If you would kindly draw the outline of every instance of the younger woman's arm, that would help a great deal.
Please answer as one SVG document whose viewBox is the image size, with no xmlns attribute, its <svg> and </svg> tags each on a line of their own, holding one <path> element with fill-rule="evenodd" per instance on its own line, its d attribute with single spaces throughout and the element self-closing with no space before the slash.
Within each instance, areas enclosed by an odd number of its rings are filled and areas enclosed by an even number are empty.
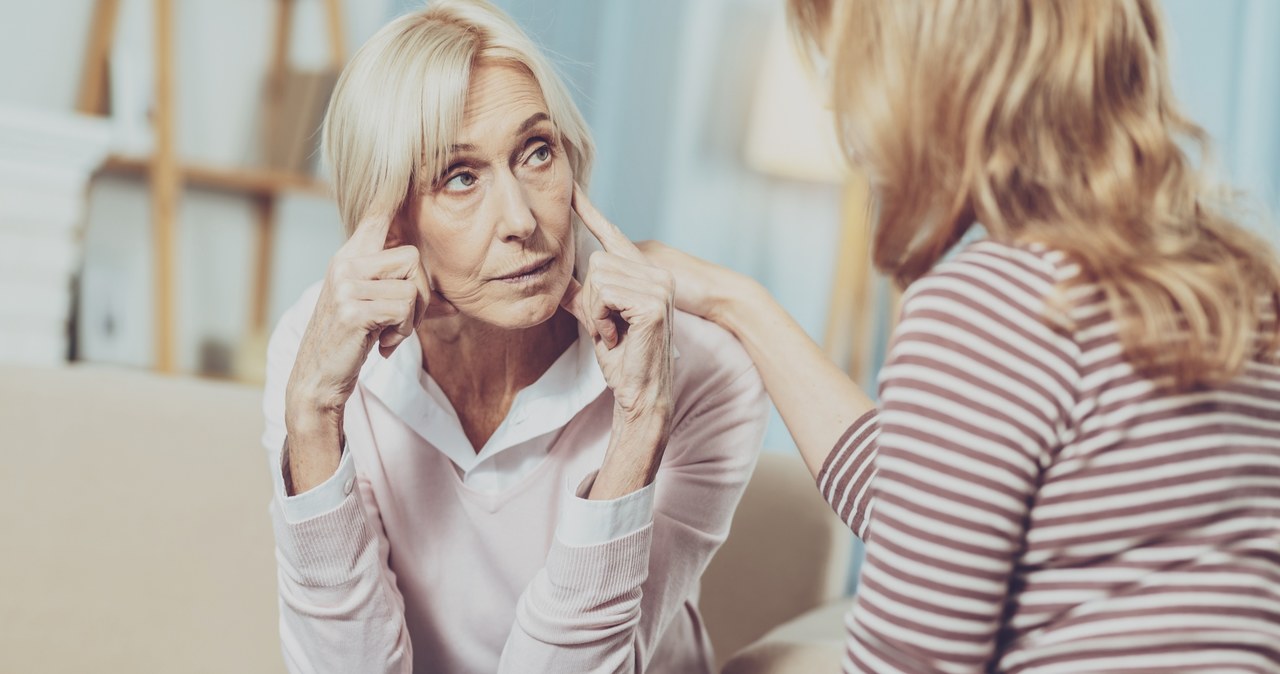
<svg viewBox="0 0 1280 674">
<path fill-rule="evenodd" d="M 650 261 L 675 275 L 677 307 L 717 323 L 731 332 L 746 349 L 823 495 L 854 532 L 861 537 L 866 533 L 870 486 L 874 474 L 875 438 L 878 429 L 874 403 L 822 350 L 760 284 L 750 278 L 656 242 L 638 244 Z"/>
</svg>

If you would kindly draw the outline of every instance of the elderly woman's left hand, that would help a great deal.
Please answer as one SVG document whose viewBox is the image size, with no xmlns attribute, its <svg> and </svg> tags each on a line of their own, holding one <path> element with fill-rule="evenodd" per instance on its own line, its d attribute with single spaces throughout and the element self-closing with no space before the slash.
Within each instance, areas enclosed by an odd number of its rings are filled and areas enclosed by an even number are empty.
<svg viewBox="0 0 1280 674">
<path fill-rule="evenodd" d="M 670 273 L 651 264 L 634 244 L 590 203 L 581 188 L 575 185 L 573 207 L 589 230 L 601 243 L 604 250 L 592 253 L 583 283 L 572 280 L 561 304 L 584 324 L 593 339 L 596 353 L 606 380 L 615 397 L 615 432 L 620 424 L 658 435 L 653 440 L 664 446 L 670 428 L 673 406 L 672 380 L 673 376 L 672 331 L 674 295 L 674 281 Z"/>
</svg>

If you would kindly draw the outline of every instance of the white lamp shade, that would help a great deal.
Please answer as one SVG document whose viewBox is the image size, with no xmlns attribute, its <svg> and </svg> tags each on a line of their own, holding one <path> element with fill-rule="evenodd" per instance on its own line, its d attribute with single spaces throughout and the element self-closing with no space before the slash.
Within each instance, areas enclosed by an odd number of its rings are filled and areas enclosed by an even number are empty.
<svg viewBox="0 0 1280 674">
<path fill-rule="evenodd" d="M 831 111 L 825 107 L 814 78 L 802 64 L 793 42 L 788 36 L 781 21 L 776 21 L 768 36 L 758 82 L 751 108 L 745 145 L 745 160 L 750 167 L 767 174 L 788 179 L 829 183 L 842 183 L 848 172 L 840 152 Z"/>
</svg>

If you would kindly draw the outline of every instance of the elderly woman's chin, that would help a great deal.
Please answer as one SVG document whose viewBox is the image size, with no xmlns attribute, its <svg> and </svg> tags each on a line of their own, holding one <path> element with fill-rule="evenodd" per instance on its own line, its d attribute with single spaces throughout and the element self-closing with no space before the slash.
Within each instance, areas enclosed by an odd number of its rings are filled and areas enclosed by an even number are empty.
<svg viewBox="0 0 1280 674">
<path fill-rule="evenodd" d="M 499 328 L 516 330 L 534 327 L 551 319 L 557 312 L 571 277 L 571 267 L 548 270 L 545 279 L 518 279 L 511 281 L 496 281 L 490 282 L 498 285 L 499 296 L 474 313 L 462 309 L 463 313 L 472 313 L 473 317 Z"/>
</svg>

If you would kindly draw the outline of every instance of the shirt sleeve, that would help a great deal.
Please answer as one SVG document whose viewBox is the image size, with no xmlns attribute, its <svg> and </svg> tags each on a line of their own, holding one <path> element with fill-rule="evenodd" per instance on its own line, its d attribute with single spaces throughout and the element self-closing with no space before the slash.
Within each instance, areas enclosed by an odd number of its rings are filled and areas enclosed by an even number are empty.
<svg viewBox="0 0 1280 674">
<path fill-rule="evenodd" d="M 869 533 L 867 525 L 872 513 L 871 489 L 876 473 L 877 439 L 879 435 L 879 412 L 873 409 L 856 420 L 840 438 L 827 458 L 817 477 L 818 488 L 824 499 L 852 531 L 865 542 Z"/>
<path fill-rule="evenodd" d="M 322 483 L 303 493 L 288 496 L 282 476 L 288 473 L 288 453 L 282 452 L 280 469 L 275 474 L 275 494 L 285 520 L 292 525 L 338 509 L 355 488 L 356 472 L 347 447 L 344 445 L 339 465 L 334 474 Z"/>
<path fill-rule="evenodd" d="M 656 488 L 654 482 L 632 493 L 610 500 L 590 500 L 586 497 L 590 492 L 598 471 L 592 471 L 577 489 L 567 484 L 566 489 L 570 492 L 560 512 L 556 530 L 556 538 L 567 547 L 584 547 L 602 544 L 639 532 L 653 522 L 654 495 Z"/>
<path fill-rule="evenodd" d="M 979 674 L 996 666 L 1008 596 L 1024 541 L 1029 507 L 1072 405 L 1075 372 L 1069 339 L 1054 332 L 1044 321 L 1045 296 L 1053 287 L 1049 274 L 1022 259 L 994 256 L 971 256 L 917 282 L 908 298 L 883 372 L 874 482 L 869 486 L 875 507 L 859 591 L 851 617 L 847 670 L 908 674 Z"/>
<path fill-rule="evenodd" d="M 675 426 L 653 485 L 653 518 L 641 528 L 603 543 L 575 546 L 558 535 L 553 541 L 546 563 L 519 599 L 515 622 L 501 656 L 499 673 L 577 672 L 584 674 L 645 673 L 660 639 L 679 612 L 696 610 L 696 586 L 712 555 L 725 540 L 734 511 L 754 467 L 762 442 L 767 409 L 761 380 L 747 360 L 749 369 L 725 373 L 714 385 Z"/>
<path fill-rule="evenodd" d="M 304 494 L 286 498 L 283 484 L 284 394 L 300 341 L 319 290 L 316 285 L 282 318 L 270 341 L 263 403 L 266 426 L 262 437 L 275 487 L 269 510 L 275 532 L 281 645 L 286 667 L 293 674 L 347 673 L 356 672 L 408 674 L 412 669 L 412 650 L 404 615 L 404 603 L 388 563 L 389 547 L 372 489 L 360 475 L 352 446 L 345 447 L 336 475 Z"/>
</svg>

